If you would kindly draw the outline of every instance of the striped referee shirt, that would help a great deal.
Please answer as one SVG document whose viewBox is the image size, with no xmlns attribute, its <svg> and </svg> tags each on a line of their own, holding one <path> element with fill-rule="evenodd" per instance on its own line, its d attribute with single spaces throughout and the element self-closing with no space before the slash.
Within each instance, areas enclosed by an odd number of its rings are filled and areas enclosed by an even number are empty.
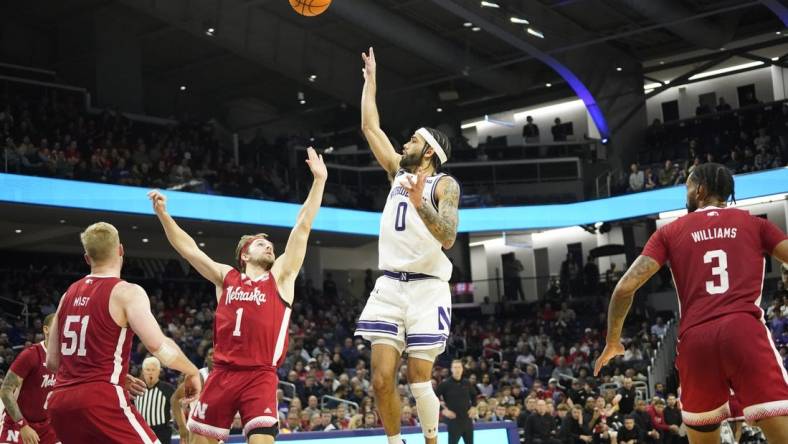
<svg viewBox="0 0 788 444">
<path fill-rule="evenodd" d="M 136 406 L 143 418 L 150 427 L 153 427 L 170 424 L 171 418 L 170 399 L 174 392 L 175 388 L 171 385 L 160 380 L 155 386 L 149 387 L 143 395 L 139 396 L 135 399 Z"/>
</svg>

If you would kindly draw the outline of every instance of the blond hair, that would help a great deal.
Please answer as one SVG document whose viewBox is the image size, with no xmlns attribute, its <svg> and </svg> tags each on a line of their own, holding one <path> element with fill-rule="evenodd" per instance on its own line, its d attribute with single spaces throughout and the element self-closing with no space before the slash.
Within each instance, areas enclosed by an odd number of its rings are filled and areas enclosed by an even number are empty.
<svg viewBox="0 0 788 444">
<path fill-rule="evenodd" d="M 267 239 L 268 235 L 265 233 L 257 233 L 259 234 L 247 235 L 243 235 L 240 239 L 235 250 L 235 259 L 236 259 L 239 271 L 243 272 L 245 271 L 246 263 L 241 259 L 242 251 L 250 242 L 257 238 L 263 238 Z"/>
<path fill-rule="evenodd" d="M 117 254 L 117 250 L 120 243 L 119 235 L 117 229 L 111 224 L 104 222 L 97 222 L 86 228 L 80 235 L 81 241 L 86 254 L 94 262 L 103 262 L 111 258 L 113 254 Z"/>
</svg>

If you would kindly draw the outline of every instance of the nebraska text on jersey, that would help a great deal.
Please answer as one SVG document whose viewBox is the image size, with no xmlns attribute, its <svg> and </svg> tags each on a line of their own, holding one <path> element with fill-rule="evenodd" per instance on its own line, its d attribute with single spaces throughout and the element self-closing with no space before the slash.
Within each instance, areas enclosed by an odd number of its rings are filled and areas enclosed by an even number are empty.
<svg viewBox="0 0 788 444">
<path fill-rule="evenodd" d="M 239 287 L 229 286 L 231 287 L 227 287 L 226 294 L 225 304 L 230 304 L 234 301 L 252 301 L 259 305 L 266 302 L 266 294 L 262 292 L 256 287 L 251 291 L 244 291 Z"/>
</svg>

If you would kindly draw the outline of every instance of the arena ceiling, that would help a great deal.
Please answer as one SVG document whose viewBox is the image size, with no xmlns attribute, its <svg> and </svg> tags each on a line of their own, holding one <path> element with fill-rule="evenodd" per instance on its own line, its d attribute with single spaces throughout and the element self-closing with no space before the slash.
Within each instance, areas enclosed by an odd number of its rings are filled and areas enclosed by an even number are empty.
<svg viewBox="0 0 788 444">
<path fill-rule="evenodd" d="M 66 2 L 35 0 L 24 2 L 6 2 L 2 12 L 46 30 L 56 28 L 59 20 L 109 11 L 134 22 L 138 32 L 147 104 L 153 113 L 164 115 L 188 112 L 193 115 L 218 117 L 237 130 L 290 118 L 343 119 L 358 120 L 356 108 L 362 83 L 360 52 L 372 44 L 379 58 L 380 94 L 423 105 L 419 113 L 436 112 L 438 106 L 456 119 L 475 115 L 490 107 L 536 102 L 572 94 L 551 69 L 485 29 L 479 29 L 445 7 L 446 0 L 336 0 L 325 15 L 309 18 L 296 15 L 285 0 L 73 0 Z M 631 0 L 497 0 L 498 7 L 482 7 L 478 0 L 451 0 L 454 4 L 481 16 L 488 22 L 551 55 L 606 50 L 621 54 L 622 64 L 640 63 L 700 49 L 710 55 L 731 41 L 772 33 L 777 41 L 785 25 L 767 5 L 770 0 L 663 0 L 658 2 Z M 529 21 L 529 25 L 512 23 L 512 17 Z M 306 104 L 299 103 L 298 92 L 304 92 Z M 396 112 L 417 112 L 412 105 Z M 529 27 L 545 38 L 527 33 Z M 227 117 L 231 109 L 236 109 L 235 118 Z"/>
</svg>

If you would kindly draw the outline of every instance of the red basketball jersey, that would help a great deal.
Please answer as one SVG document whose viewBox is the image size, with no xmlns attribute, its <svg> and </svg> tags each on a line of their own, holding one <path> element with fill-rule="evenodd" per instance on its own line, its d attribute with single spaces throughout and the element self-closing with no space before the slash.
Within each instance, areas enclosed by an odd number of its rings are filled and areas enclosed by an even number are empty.
<svg viewBox="0 0 788 444">
<path fill-rule="evenodd" d="M 669 261 L 680 304 L 680 335 L 691 327 L 731 313 L 748 313 L 760 319 L 763 313 L 759 306 L 765 270 L 765 254 L 771 254 L 778 243 L 788 238 L 783 232 L 772 223 L 764 219 L 750 215 L 747 211 L 731 208 L 708 207 L 686 215 L 662 227 L 651 236 L 642 254 L 662 264 Z"/>
<path fill-rule="evenodd" d="M 46 351 L 45 346 L 42 342 L 30 346 L 20 353 L 10 366 L 10 371 L 12 371 L 23 380 L 17 399 L 20 411 L 25 419 L 29 422 L 43 422 L 47 420 L 48 416 L 44 406 L 47 397 L 55 384 L 55 374 L 49 371 L 46 366 Z M 6 416 L 6 422 L 12 422 L 9 416 Z"/>
<path fill-rule="evenodd" d="M 93 382 L 105 382 L 123 386 L 128 370 L 130 353 L 134 332 L 128 328 L 120 328 L 111 317 L 109 309 L 109 302 L 112 289 L 123 280 L 115 277 L 105 277 L 89 275 L 72 284 L 63 297 L 58 314 L 58 328 L 61 356 L 55 389 Z"/>
<path fill-rule="evenodd" d="M 280 297 L 274 277 L 270 272 L 254 280 L 232 268 L 224 278 L 223 291 L 216 310 L 214 333 L 214 363 L 218 366 L 243 367 L 277 367 L 283 362 L 288 346 L 288 329 L 291 307 Z"/>
</svg>

